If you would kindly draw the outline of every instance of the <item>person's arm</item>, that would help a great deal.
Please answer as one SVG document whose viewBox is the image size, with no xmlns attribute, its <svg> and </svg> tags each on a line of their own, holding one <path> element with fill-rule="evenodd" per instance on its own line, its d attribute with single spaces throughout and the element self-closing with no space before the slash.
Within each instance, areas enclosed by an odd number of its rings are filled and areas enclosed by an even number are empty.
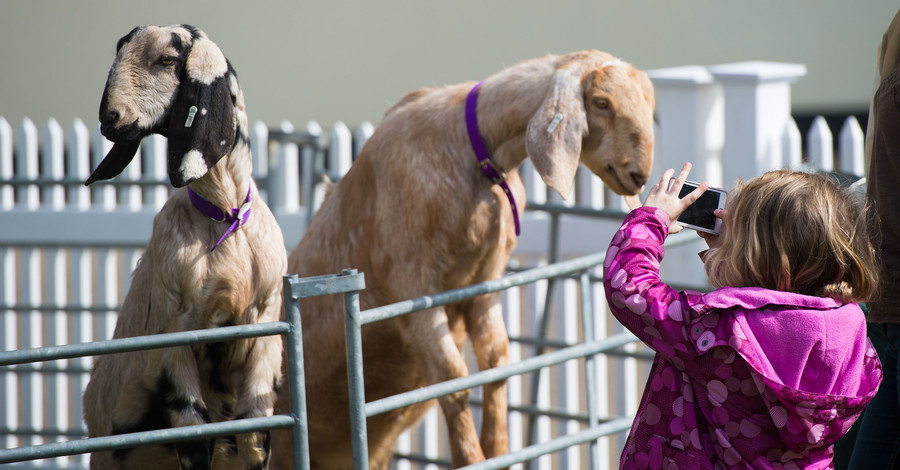
<svg viewBox="0 0 900 470">
<path fill-rule="evenodd" d="M 695 350 L 686 339 L 686 317 L 690 311 L 682 294 L 661 281 L 659 273 L 660 263 L 663 256 L 663 244 L 668 228 L 668 216 L 663 212 L 654 208 L 644 207 L 636 210 L 627 216 L 622 226 L 616 234 L 608 250 L 604 267 L 604 286 L 609 307 L 613 315 L 645 344 L 668 357 L 679 356 L 686 360 L 695 357 Z"/>
<path fill-rule="evenodd" d="M 687 316 L 691 311 L 687 304 L 685 296 L 661 281 L 659 270 L 664 251 L 663 244 L 668 233 L 673 233 L 682 228 L 673 223 L 680 213 L 709 186 L 704 183 L 694 192 L 682 199 L 677 198 L 681 185 L 689 173 L 690 165 L 686 164 L 679 174 L 675 184 L 669 189 L 668 183 L 674 172 L 670 169 L 664 173 L 659 183 L 652 188 L 643 207 L 632 211 L 625 219 L 621 228 L 616 232 L 608 250 L 604 264 L 604 285 L 610 310 L 623 325 L 651 348 L 669 357 L 678 355 L 687 360 L 696 356 L 696 350 L 689 341 L 690 335 L 686 334 Z"/>
</svg>

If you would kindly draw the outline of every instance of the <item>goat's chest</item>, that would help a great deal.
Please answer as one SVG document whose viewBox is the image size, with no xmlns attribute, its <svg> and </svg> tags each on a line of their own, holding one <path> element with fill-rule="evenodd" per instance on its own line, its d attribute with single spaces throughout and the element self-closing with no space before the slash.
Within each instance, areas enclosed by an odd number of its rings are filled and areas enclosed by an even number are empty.
<svg viewBox="0 0 900 470">
<path fill-rule="evenodd" d="M 246 256 L 240 257 L 224 252 L 234 248 L 223 244 L 216 250 L 223 249 L 223 253 L 198 253 L 192 257 L 185 257 L 168 267 L 161 265 L 156 277 L 162 285 L 173 284 L 166 294 L 176 293 L 177 299 L 172 299 L 181 304 L 174 310 L 180 312 L 179 329 L 197 329 L 254 323 L 258 321 L 260 307 L 269 297 L 278 276 L 261 276 L 257 258 L 251 254 Z"/>
</svg>

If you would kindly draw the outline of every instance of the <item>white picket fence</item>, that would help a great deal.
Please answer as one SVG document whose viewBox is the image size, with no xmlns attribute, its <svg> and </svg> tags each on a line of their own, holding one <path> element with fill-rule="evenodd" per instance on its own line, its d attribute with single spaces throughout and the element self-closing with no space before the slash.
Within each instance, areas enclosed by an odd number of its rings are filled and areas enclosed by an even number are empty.
<svg viewBox="0 0 900 470">
<path fill-rule="evenodd" d="M 119 178 L 85 188 L 82 183 L 111 146 L 98 131 L 77 120 L 65 127 L 53 119 L 39 127 L 27 119 L 13 126 L 0 116 L 0 284 L 0 351 L 110 339 L 119 305 L 130 284 L 130 275 L 150 235 L 152 219 L 169 195 L 164 138 L 155 135 L 144 140 L 138 156 Z M 806 70 L 794 64 L 745 63 L 711 67 L 684 67 L 651 71 L 657 95 L 657 140 L 654 179 L 667 167 L 678 168 L 685 159 L 695 162 L 693 176 L 727 188 L 737 176 L 749 178 L 769 169 L 811 167 L 859 176 L 863 174 L 863 133 L 855 119 L 849 117 L 838 133 L 837 146 L 824 119 L 817 119 L 807 136 L 807 155 L 801 153 L 801 136 L 790 114 L 789 88 Z M 298 131 L 287 121 L 274 130 L 259 122 L 253 126 L 251 138 L 257 184 L 281 225 L 289 251 L 297 244 L 321 195 L 317 183 L 321 174 L 342 175 L 374 128 L 367 122 L 354 132 L 339 122 L 326 134 L 315 122 Z M 0 369 L 0 445 L 7 448 L 82 437 L 86 432 L 81 418 L 81 393 L 88 380 L 91 361 L 87 358 Z M 583 368 L 575 362 L 543 372 L 536 404 L 543 408 L 577 412 L 588 399 L 596 400 L 601 415 L 618 416 L 634 414 L 647 372 L 645 360 L 607 355 L 598 362 L 599 383 L 608 385 L 595 397 L 581 397 Z M 574 215 L 527 212 L 511 267 L 525 267 L 604 250 L 619 221 Z M 567 202 L 549 192 L 527 162 L 521 171 L 531 201 L 576 207 L 625 210 L 621 197 L 611 194 L 597 178 L 581 168 L 573 194 Z M 546 282 L 505 292 L 504 301 L 508 331 L 512 338 L 537 337 L 547 295 Z M 550 304 L 549 340 L 574 344 L 580 340 L 578 283 L 564 280 L 557 283 Z M 702 246 L 698 238 L 688 234 L 672 237 L 662 276 L 681 286 L 703 289 L 708 286 L 695 254 Z M 448 454 L 438 411 L 433 411 L 419 428 L 400 439 L 400 452 L 439 458 Z M 577 420 L 555 420 L 548 415 L 538 419 L 535 440 L 542 441 L 579 428 Z M 540 458 L 535 468 L 580 468 L 586 453 L 576 447 L 559 455 Z M 531 378 L 515 377 L 508 381 L 511 407 L 531 405 Z M 527 445 L 527 415 L 513 411 L 509 417 L 512 450 Z M 29 463 L 26 468 L 87 468 L 86 455 Z M 602 460 L 615 469 L 624 439 L 622 435 L 601 439 Z M 623 330 L 609 314 L 595 323 L 597 339 Z M 511 344 L 511 361 L 532 356 L 534 348 L 526 341 Z M 606 311 L 602 287 L 597 285 L 595 311 Z M 403 460 L 396 467 L 409 468 L 417 465 Z"/>
</svg>

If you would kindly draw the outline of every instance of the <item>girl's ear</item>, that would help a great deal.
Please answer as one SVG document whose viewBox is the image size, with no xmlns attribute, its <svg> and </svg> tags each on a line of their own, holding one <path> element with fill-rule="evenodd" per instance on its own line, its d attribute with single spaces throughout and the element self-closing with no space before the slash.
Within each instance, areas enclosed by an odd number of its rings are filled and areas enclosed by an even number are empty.
<svg viewBox="0 0 900 470">
<path fill-rule="evenodd" d="M 542 105 L 528 123 L 526 135 L 526 150 L 536 170 L 546 184 L 558 192 L 563 198 L 567 198 L 571 190 L 580 159 L 582 140 L 587 133 L 588 125 L 583 101 L 582 68 L 574 65 L 557 70 L 552 78 L 552 86 Z"/>
<path fill-rule="evenodd" d="M 171 110 L 168 132 L 168 164 L 170 180 L 174 187 L 181 187 L 201 177 L 226 154 L 234 147 L 237 125 L 230 82 L 236 78 L 227 60 L 217 46 L 204 35 L 194 39 L 186 59 L 179 89 Z"/>
</svg>

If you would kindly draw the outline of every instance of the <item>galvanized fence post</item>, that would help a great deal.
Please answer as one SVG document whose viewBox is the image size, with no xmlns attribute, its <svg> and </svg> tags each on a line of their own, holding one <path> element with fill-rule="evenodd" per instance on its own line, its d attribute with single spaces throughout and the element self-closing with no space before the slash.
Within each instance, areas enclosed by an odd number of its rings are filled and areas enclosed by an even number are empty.
<svg viewBox="0 0 900 470">
<path fill-rule="evenodd" d="M 584 343 L 592 343 L 594 339 L 593 307 L 590 276 L 588 271 L 582 271 L 580 275 L 580 284 L 582 308 Z M 586 399 L 588 415 L 588 429 L 599 425 L 599 420 L 595 398 L 597 389 L 596 378 L 596 359 L 594 355 L 587 355 L 585 359 L 585 371 Z M 590 453 L 589 451 L 590 468 L 594 470 L 599 469 L 599 452 L 597 440 L 590 441 Z"/>
<path fill-rule="evenodd" d="M 369 469 L 368 458 L 366 420 L 361 329 L 359 291 L 345 292 L 345 307 L 346 313 L 345 320 L 348 376 L 350 407 L 351 437 L 353 456 L 353 468 L 357 470 Z M 345 270 L 343 274 L 348 275 L 356 274 L 356 270 Z"/>
<path fill-rule="evenodd" d="M 303 369 L 302 344 L 302 337 L 299 299 L 328 294 L 345 293 L 346 310 L 355 311 L 357 335 L 359 331 L 359 291 L 365 288 L 364 275 L 353 269 L 345 269 L 341 274 L 299 278 L 294 274 L 285 275 L 285 309 L 292 327 L 288 348 L 290 373 L 296 380 L 291 382 L 291 396 L 292 412 L 302 412 L 294 417 L 303 423 L 295 423 L 295 429 L 301 429 L 300 433 L 294 432 L 294 451 L 295 467 L 299 461 L 303 470 L 309 469 L 309 455 L 308 430 L 306 412 L 305 381 Z M 359 343 L 359 386 L 362 387 L 362 359 L 360 338 Z M 363 452 L 367 454 L 365 446 L 365 419 L 363 416 Z M 351 392 L 351 412 L 355 402 Z M 358 446 L 353 440 L 354 454 Z M 351 425 L 355 422 L 351 413 Z M 356 468 L 368 468 L 367 464 Z M 362 394 L 359 399 L 364 400 Z M 351 386 L 355 383 L 351 380 Z"/>
<path fill-rule="evenodd" d="M 309 470 L 309 449 L 304 364 L 302 344 L 302 330 L 299 301 L 300 297 L 300 290 L 296 275 L 289 274 L 284 276 L 284 286 L 283 291 L 286 320 L 290 325 L 290 329 L 285 339 L 289 372 L 291 413 L 294 419 L 294 425 L 292 430 L 294 469 Z"/>
</svg>

